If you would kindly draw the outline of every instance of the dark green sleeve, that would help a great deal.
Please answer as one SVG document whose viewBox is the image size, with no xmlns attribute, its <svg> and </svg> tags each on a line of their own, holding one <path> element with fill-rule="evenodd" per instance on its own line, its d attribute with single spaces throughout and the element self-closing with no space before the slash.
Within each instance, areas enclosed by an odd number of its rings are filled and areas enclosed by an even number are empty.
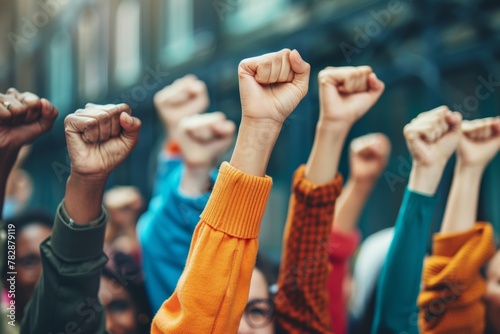
<svg viewBox="0 0 500 334">
<path fill-rule="evenodd" d="M 27 307 L 21 329 L 21 333 L 90 333 L 94 334 L 105 333 L 105 315 L 104 310 L 98 299 L 101 269 L 108 260 L 103 251 L 105 224 L 107 217 L 104 208 L 100 217 L 95 221 L 83 227 L 75 225 L 66 212 L 62 203 L 58 208 L 53 229 L 52 236 L 42 243 L 40 247 L 42 258 L 42 273 L 32 298 Z"/>
<path fill-rule="evenodd" d="M 430 226 L 437 202 L 436 196 L 432 197 L 413 192 L 407 189 L 403 199 L 396 223 L 394 236 L 378 281 L 375 315 L 371 334 L 395 334 L 404 333 L 418 334 L 418 313 L 417 300 L 420 289 L 423 261 L 425 257 Z"/>
</svg>

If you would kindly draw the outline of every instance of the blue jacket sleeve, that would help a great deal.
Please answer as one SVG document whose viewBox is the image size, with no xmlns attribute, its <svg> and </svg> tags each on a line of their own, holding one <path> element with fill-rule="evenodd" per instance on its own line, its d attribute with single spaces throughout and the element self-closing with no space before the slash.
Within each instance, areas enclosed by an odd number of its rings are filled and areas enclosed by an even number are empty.
<svg viewBox="0 0 500 334">
<path fill-rule="evenodd" d="M 418 333 L 418 314 L 417 299 L 419 294 L 423 263 L 426 252 L 429 229 L 436 206 L 437 200 L 435 196 L 431 197 L 414 192 L 407 189 L 404 196 L 396 223 L 394 236 L 378 281 L 375 315 L 371 334 L 381 334 Z"/>
<path fill-rule="evenodd" d="M 188 254 L 192 236 L 200 216 L 208 201 L 210 192 L 194 198 L 184 196 L 179 190 L 184 168 L 180 163 L 158 180 L 158 187 L 156 196 L 150 201 L 148 209 L 139 220 L 138 227 L 138 235 L 142 250 L 143 267 L 147 292 L 153 312 L 157 311 L 163 303 L 174 291 L 184 268 Z M 216 178 L 215 172 L 212 179 Z"/>
</svg>

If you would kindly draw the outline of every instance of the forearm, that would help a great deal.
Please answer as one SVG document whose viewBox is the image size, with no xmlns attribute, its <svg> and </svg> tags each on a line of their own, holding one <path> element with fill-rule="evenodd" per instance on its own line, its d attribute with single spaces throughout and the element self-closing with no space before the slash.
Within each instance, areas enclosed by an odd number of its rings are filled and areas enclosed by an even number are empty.
<svg viewBox="0 0 500 334">
<path fill-rule="evenodd" d="M 102 202 L 106 181 L 106 177 L 99 177 L 93 178 L 71 173 L 67 181 L 66 192 L 64 203 L 66 209 L 69 215 L 77 225 L 84 225 L 98 218 L 102 211 Z"/>
<path fill-rule="evenodd" d="M 100 333 L 104 332 L 105 319 L 104 310 L 98 299 L 98 294 L 101 269 L 108 260 L 103 252 L 103 244 L 105 225 L 107 217 L 104 212 L 93 222 L 92 227 L 71 227 L 69 218 L 62 205 L 58 208 L 51 238 L 41 244 L 42 266 L 43 270 L 30 302 L 26 309 L 21 333 L 44 332 L 60 333 L 68 330 L 68 323 L 75 331 L 79 330 L 88 333 Z"/>
<path fill-rule="evenodd" d="M 306 166 L 306 178 L 314 184 L 321 185 L 332 181 L 337 174 L 340 157 L 349 128 L 341 127 L 333 124 L 320 121 L 317 126 L 314 144 Z"/>
<path fill-rule="evenodd" d="M 300 167 L 294 175 L 293 192 L 290 202 L 290 208 L 283 238 L 283 250 L 282 261 L 278 283 L 278 292 L 275 298 L 277 316 L 276 321 L 280 328 L 288 333 L 331 333 L 330 320 L 328 309 L 328 292 L 326 288 L 329 271 L 328 243 L 330 236 L 335 202 L 342 189 L 342 178 L 339 174 L 334 181 L 318 186 L 314 184 L 305 178 L 305 167 Z"/>
<path fill-rule="evenodd" d="M 180 190 L 183 195 L 190 197 L 194 197 L 202 195 L 210 190 L 211 186 L 211 178 L 210 173 L 213 168 L 211 165 L 205 166 L 191 166 L 185 165 L 185 167 L 180 186 Z"/>
<path fill-rule="evenodd" d="M 426 253 L 428 233 L 437 202 L 436 198 L 415 193 L 408 190 L 405 194 L 396 224 L 394 237 L 392 241 L 379 279 L 374 323 L 372 329 L 372 333 L 395 333 L 401 331 L 407 331 L 411 333 L 419 333 L 416 324 L 408 321 L 417 311 L 416 304 L 419 292 L 423 261 Z"/>
<path fill-rule="evenodd" d="M 441 229 L 441 233 L 463 232 L 472 228 L 476 220 L 481 180 L 483 173 L 483 168 L 473 168 L 465 166 L 457 162 L 452 186 L 450 192 Z"/>
<path fill-rule="evenodd" d="M 249 175 L 260 176 L 264 176 L 266 172 L 268 162 L 276 141 L 279 135 L 281 128 L 281 124 L 268 122 L 259 123 L 243 118 L 240 127 L 234 151 L 230 163 L 234 167 L 244 173 Z"/>
<path fill-rule="evenodd" d="M 188 332 L 205 333 L 236 333 L 247 300 L 251 277 L 258 248 L 257 238 L 271 185 L 271 180 L 267 178 L 257 177 L 242 173 L 224 162 L 221 169 L 209 202 L 201 216 L 201 220 L 194 233 L 186 266 L 173 295 L 162 306 L 153 320 L 152 333 L 184 333 Z"/>
<path fill-rule="evenodd" d="M 430 196 L 434 196 L 441 180 L 445 165 L 439 165 L 431 166 L 427 167 L 421 166 L 414 162 L 411 171 L 409 180 L 408 189 L 414 192 Z"/>
<path fill-rule="evenodd" d="M 14 166 L 19 150 L 0 150 L 0 220 L 2 217 L 4 200 L 5 198 L 5 194 L 8 178 L 13 166 Z"/>
<path fill-rule="evenodd" d="M 350 233 L 355 230 L 361 214 L 366 204 L 368 198 L 373 188 L 375 181 L 364 181 L 349 179 L 342 193 L 337 201 L 334 220 L 334 229 L 337 229 L 344 233 Z"/>
</svg>

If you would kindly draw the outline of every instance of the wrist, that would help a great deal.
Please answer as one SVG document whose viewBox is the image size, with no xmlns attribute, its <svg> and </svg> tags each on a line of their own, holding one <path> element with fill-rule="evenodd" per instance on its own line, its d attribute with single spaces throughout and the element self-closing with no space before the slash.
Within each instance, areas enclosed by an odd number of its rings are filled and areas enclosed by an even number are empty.
<svg viewBox="0 0 500 334">
<path fill-rule="evenodd" d="M 461 177 L 473 178 L 477 178 L 481 179 L 486 168 L 486 166 L 482 166 L 472 165 L 462 164 L 459 159 L 455 167 L 455 174 L 460 176 Z"/>
<path fill-rule="evenodd" d="M 211 190 L 212 184 L 210 174 L 213 166 L 190 166 L 186 165 L 182 179 L 180 189 L 183 194 L 187 196 L 200 196 Z"/>
<path fill-rule="evenodd" d="M 434 196 L 440 183 L 441 179 L 445 166 L 440 165 L 425 166 L 419 165 L 414 162 L 412 168 L 409 181 L 408 188 L 412 191 L 421 193 L 430 196 Z"/>
<path fill-rule="evenodd" d="M 334 121 L 330 120 L 324 119 L 320 117 L 320 118 L 317 124 L 316 130 L 322 132 L 330 132 L 339 136 L 346 137 L 347 137 L 348 134 L 352 126 L 352 124 L 345 122 Z"/>
<path fill-rule="evenodd" d="M 102 175 L 82 175 L 73 171 L 72 171 L 68 179 L 66 187 L 65 207 L 70 218 L 78 225 L 86 225 L 98 218 L 102 212 L 102 200 L 105 188 L 107 178 Z"/>
<path fill-rule="evenodd" d="M 71 181 L 73 184 L 85 187 L 86 188 L 90 187 L 91 188 L 103 188 L 104 190 L 109 174 L 82 174 L 78 172 L 71 170 L 70 175 L 68 179 L 68 183 Z"/>
</svg>

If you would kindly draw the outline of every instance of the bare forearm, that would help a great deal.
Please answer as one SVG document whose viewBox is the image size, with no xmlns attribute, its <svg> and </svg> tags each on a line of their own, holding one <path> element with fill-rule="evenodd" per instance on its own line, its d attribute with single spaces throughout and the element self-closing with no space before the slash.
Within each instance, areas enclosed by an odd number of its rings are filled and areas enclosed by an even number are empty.
<svg viewBox="0 0 500 334">
<path fill-rule="evenodd" d="M 17 156 L 19 150 L 4 150 L 0 151 L 0 218 L 1 220 L 3 210 L 3 206 L 7 184 L 8 178 L 11 171 L 15 163 Z"/>
<path fill-rule="evenodd" d="M 420 166 L 413 164 L 410 176 L 408 187 L 411 191 L 417 192 L 426 195 L 430 196 L 434 196 L 436 192 L 438 187 L 445 167 L 444 165 L 425 167 Z"/>
<path fill-rule="evenodd" d="M 211 184 L 210 172 L 212 168 L 211 166 L 199 166 L 195 167 L 186 165 L 186 167 L 182 176 L 180 187 L 180 190 L 184 195 L 193 197 L 202 195 L 203 194 L 210 190 L 210 182 Z"/>
<path fill-rule="evenodd" d="M 334 228 L 339 230 L 345 233 L 349 233 L 355 230 L 361 214 L 366 204 L 368 198 L 373 188 L 375 181 L 361 181 L 349 179 L 342 193 L 337 202 L 334 220 Z"/>
<path fill-rule="evenodd" d="M 260 177 L 265 176 L 268 162 L 278 136 L 281 129 L 281 125 L 277 123 L 265 123 L 261 124 L 243 119 L 241 123 L 236 144 L 230 163 L 234 167 L 246 174 Z"/>
<path fill-rule="evenodd" d="M 312 150 L 307 163 L 305 177 L 311 182 L 317 185 L 325 184 L 332 181 L 337 174 L 340 157 L 345 140 L 349 129 L 343 128 L 330 124 L 326 124 L 320 121 L 317 126 L 315 138 Z"/>
<path fill-rule="evenodd" d="M 441 228 L 441 233 L 463 232 L 472 228 L 476 220 L 480 187 L 480 185 L 484 169 L 467 167 L 457 163 L 454 176 L 453 182 L 449 196 L 445 214 Z"/>
<path fill-rule="evenodd" d="M 100 177 L 95 179 L 87 177 L 83 177 L 79 175 L 71 174 L 67 182 L 65 199 L 64 204 L 69 216 L 73 219 L 76 224 L 83 225 L 87 224 L 98 218 L 102 211 L 102 200 L 106 182 L 106 178 Z"/>
</svg>

